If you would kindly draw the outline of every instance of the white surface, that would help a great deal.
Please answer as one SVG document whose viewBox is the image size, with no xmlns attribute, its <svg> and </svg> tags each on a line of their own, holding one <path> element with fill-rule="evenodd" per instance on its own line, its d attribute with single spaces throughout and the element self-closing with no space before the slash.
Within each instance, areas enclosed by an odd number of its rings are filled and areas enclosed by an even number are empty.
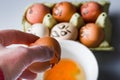
<svg viewBox="0 0 120 80">
<path fill-rule="evenodd" d="M 52 2 L 65 1 L 63 0 L 0 0 L 0 30 L 5 29 L 20 29 L 20 30 L 22 29 L 21 22 L 23 13 L 26 7 L 33 3 L 38 2 Z M 116 12 L 114 11 L 119 12 L 117 9 L 118 9 L 117 6 L 118 6 L 120 1 L 118 0 L 119 1 L 110 0 L 111 2 L 110 11 L 112 12 Z M 86 1 L 84 0 L 68 0 L 71 1 Z"/>
<path fill-rule="evenodd" d="M 64 41 L 60 41 L 61 48 L 62 52 L 62 58 L 64 58 L 71 59 L 75 61 L 82 66 L 85 72 L 86 80 L 97 80 L 98 76 L 98 65 L 96 59 L 91 51 L 87 48 L 81 44 L 80 43 L 68 40 L 62 40 Z M 40 77 L 35 80 L 42 80 L 41 77 L 40 75 Z"/>
</svg>

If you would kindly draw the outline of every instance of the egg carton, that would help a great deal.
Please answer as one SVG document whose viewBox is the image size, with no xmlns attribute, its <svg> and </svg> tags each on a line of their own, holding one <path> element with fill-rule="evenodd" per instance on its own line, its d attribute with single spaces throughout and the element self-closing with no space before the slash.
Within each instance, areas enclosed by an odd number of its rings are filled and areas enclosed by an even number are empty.
<svg viewBox="0 0 120 80">
<path fill-rule="evenodd" d="M 104 41 L 100 43 L 100 45 L 99 46 L 94 48 L 90 48 L 91 50 L 100 51 L 108 51 L 113 50 L 115 49 L 111 46 L 111 42 L 112 28 L 112 24 L 110 19 L 109 14 L 110 1 L 104 0 L 99 0 L 101 1 L 97 1 L 101 6 L 102 4 L 103 10 L 104 11 L 100 14 L 95 22 L 95 24 L 96 24 L 103 28 L 105 35 Z M 42 23 L 35 24 L 31 24 L 27 21 L 26 17 L 26 13 L 29 8 L 34 4 L 36 3 L 34 3 L 30 5 L 26 8 L 24 14 L 23 12 L 23 17 L 22 21 L 23 31 L 26 32 L 34 34 L 40 37 L 49 36 L 51 35 L 52 30 L 55 26 L 59 24 L 59 21 L 58 23 L 54 17 L 53 17 L 51 12 L 46 14 L 43 19 Z M 66 22 L 68 23 L 72 24 L 76 29 L 78 29 L 84 25 L 85 25 L 85 23 L 83 19 L 79 13 L 77 12 L 75 13 L 74 13 L 69 21 L 70 22 Z M 85 1 L 81 1 L 83 2 L 70 2 L 77 8 L 78 8 L 83 4 L 87 2 Z M 52 10 L 53 8 L 56 3 L 41 3 L 48 7 Z M 81 42 L 77 40 L 79 39 L 77 38 L 78 39 L 72 38 L 67 38 L 68 40 L 72 40 L 71 39 L 75 41 Z M 74 30 L 72 36 L 73 36 L 77 36 L 78 38 L 78 34 L 76 35 L 75 34 L 75 32 L 78 32 Z M 66 33 L 62 33 L 63 36 Z M 65 39 L 64 37 L 61 39 Z M 66 23 L 65 21 L 66 26 L 67 25 Z M 65 22 L 60 22 L 63 23 Z M 35 27 L 38 26 L 40 27 Z M 38 1 L 37 3 L 39 3 Z M 56 34 L 55 36 L 57 36 Z M 67 28 L 66 29 L 67 31 Z"/>
</svg>

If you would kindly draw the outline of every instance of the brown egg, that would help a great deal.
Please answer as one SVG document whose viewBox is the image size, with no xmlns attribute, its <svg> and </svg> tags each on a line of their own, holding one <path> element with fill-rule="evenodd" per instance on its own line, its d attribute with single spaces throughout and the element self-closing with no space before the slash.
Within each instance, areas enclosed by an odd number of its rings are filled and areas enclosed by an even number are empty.
<svg viewBox="0 0 120 80">
<path fill-rule="evenodd" d="M 45 5 L 40 3 L 35 3 L 37 4 L 34 4 L 27 9 L 26 16 L 27 21 L 32 24 L 38 23 L 42 23 L 44 16 L 48 13 L 50 13 L 50 9 L 46 6 Z"/>
<path fill-rule="evenodd" d="M 31 46 L 37 45 L 46 46 L 47 46 L 54 49 L 54 56 L 52 60 L 47 62 L 42 63 L 42 64 L 38 62 L 39 63 L 34 63 L 28 68 L 33 72 L 38 72 L 36 73 L 41 72 L 41 68 L 43 70 L 47 69 L 50 65 L 53 65 L 59 62 L 61 53 L 61 49 L 59 44 L 57 40 L 51 37 L 44 37 L 39 39 L 36 41 L 36 42 L 31 44 Z"/>
<path fill-rule="evenodd" d="M 38 62 L 34 63 L 28 67 L 29 70 L 35 73 L 43 72 L 44 71 L 48 69 L 48 67 L 49 69 L 51 65 L 49 61 L 47 62 Z"/>
<path fill-rule="evenodd" d="M 99 45 L 104 39 L 104 33 L 103 29 L 96 24 L 92 23 L 89 23 L 87 24 L 80 29 L 80 34 L 79 38 L 81 43 L 88 47 L 90 47 L 90 48 L 99 46 Z"/>
<path fill-rule="evenodd" d="M 95 22 L 97 18 L 103 10 L 101 5 L 99 3 L 92 1 L 88 2 L 87 2 L 83 4 L 80 8 L 80 12 L 85 22 Z"/>
<path fill-rule="evenodd" d="M 76 11 L 76 7 L 71 4 L 71 3 L 66 1 L 65 3 L 65 1 L 63 2 L 58 3 L 54 6 L 53 11 L 53 13 L 52 14 L 55 19 L 59 22 L 69 22 L 69 21 L 72 16 Z"/>
</svg>

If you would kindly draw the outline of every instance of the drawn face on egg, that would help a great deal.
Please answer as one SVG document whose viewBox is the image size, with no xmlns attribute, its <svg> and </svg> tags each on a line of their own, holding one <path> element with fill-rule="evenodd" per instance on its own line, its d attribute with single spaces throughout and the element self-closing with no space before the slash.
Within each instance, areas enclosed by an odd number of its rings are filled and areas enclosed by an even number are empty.
<svg viewBox="0 0 120 80">
<path fill-rule="evenodd" d="M 64 39 L 67 40 L 76 40 L 78 35 L 78 31 L 77 28 L 72 25 L 73 24 L 67 23 L 60 23 L 56 25 L 52 28 L 51 33 L 51 37 L 53 37 L 57 39 L 58 40 Z"/>
</svg>

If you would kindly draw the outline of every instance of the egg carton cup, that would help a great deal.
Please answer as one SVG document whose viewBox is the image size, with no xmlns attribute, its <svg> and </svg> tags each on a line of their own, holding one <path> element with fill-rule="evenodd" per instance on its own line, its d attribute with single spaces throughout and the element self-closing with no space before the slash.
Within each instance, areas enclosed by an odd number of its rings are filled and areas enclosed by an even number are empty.
<svg viewBox="0 0 120 80">
<path fill-rule="evenodd" d="M 45 15 L 42 23 L 43 24 L 47 27 L 50 28 L 56 24 L 57 22 L 56 21 L 51 14 L 52 13 L 49 13 Z M 25 8 L 25 10 L 23 14 L 22 22 L 23 30 L 24 31 L 26 32 L 28 28 L 29 28 L 33 25 L 31 24 L 30 24 L 27 20 L 25 16 L 28 9 L 34 4 L 37 4 L 35 3 L 32 4 Z M 41 3 L 43 4 L 49 8 L 52 9 L 55 4 L 56 3 Z M 37 1 L 37 3 L 38 3 L 38 2 Z"/>
<path fill-rule="evenodd" d="M 98 47 L 94 48 L 90 48 L 91 50 L 96 51 L 109 51 L 114 50 L 114 47 L 111 46 L 111 41 L 112 29 L 112 25 L 109 15 L 109 8 L 111 3 L 109 2 L 111 1 L 105 0 L 98 0 L 100 1 L 96 1 L 101 5 L 102 5 L 103 9 L 103 12 L 100 14 L 95 22 L 95 24 L 96 24 L 103 28 L 105 34 L 105 38 L 104 40 Z M 42 24 L 49 28 L 49 31 L 57 24 L 59 23 L 54 19 L 54 16 L 53 18 L 52 13 L 49 13 L 45 15 L 43 20 Z M 70 23 L 79 29 L 81 27 L 85 24 L 84 21 L 81 16 L 77 11 L 76 14 L 75 12 L 69 21 L 69 23 Z M 22 21 L 23 31 L 25 32 L 33 25 L 31 24 L 27 21 L 27 20 L 25 16 L 28 8 L 32 6 L 34 4 L 36 3 L 34 3 L 30 5 L 26 8 L 24 14 L 23 12 L 23 17 Z M 87 2 L 88 1 L 84 1 L 80 2 L 80 1 L 78 2 L 70 2 L 77 8 L 78 8 L 83 4 Z M 41 3 L 43 4 L 50 8 L 52 10 L 54 6 L 56 3 Z M 39 3 L 38 1 L 37 3 Z M 77 41 L 76 39 L 75 41 Z"/>
</svg>

